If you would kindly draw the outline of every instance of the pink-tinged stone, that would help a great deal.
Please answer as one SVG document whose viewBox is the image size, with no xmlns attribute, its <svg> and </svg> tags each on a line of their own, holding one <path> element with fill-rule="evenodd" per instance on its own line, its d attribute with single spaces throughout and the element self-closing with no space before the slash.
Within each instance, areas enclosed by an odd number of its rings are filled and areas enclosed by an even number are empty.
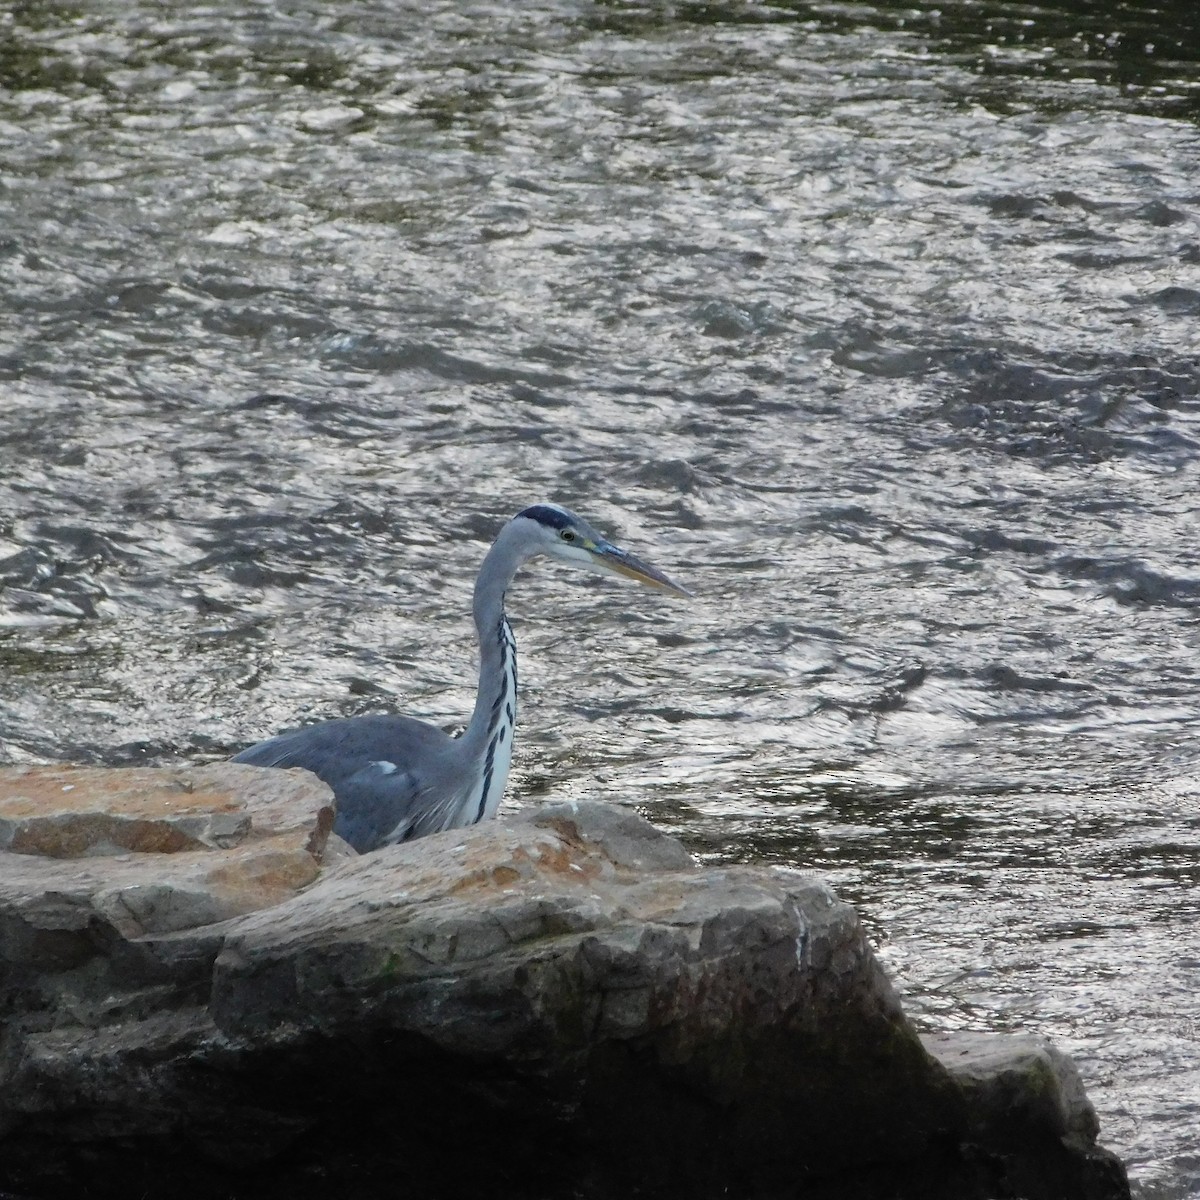
<svg viewBox="0 0 1200 1200">
<path fill-rule="evenodd" d="M 129 938 L 206 925 L 283 902 L 317 879 L 335 815 L 331 793 L 318 779 L 303 771 L 269 771 L 229 763 L 200 767 L 163 769 L 141 768 L 41 767 L 0 769 L 0 902 L 17 901 L 25 921 L 37 929 L 74 928 L 98 916 Z"/>
<path fill-rule="evenodd" d="M 226 849 L 268 836 L 305 831 L 309 852 L 318 856 L 332 827 L 333 809 L 328 789 L 311 778 L 290 774 L 291 786 L 280 787 L 277 775 L 267 776 L 259 769 L 224 763 L 200 767 L 119 769 L 75 766 L 0 768 L 0 850 L 58 858 L 74 858 L 125 853 L 176 853 L 189 850 Z"/>
</svg>

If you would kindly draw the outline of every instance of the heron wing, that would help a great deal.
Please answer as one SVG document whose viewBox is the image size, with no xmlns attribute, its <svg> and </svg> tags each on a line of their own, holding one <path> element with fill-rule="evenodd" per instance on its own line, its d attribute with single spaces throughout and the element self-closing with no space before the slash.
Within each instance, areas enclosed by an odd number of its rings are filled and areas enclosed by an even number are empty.
<svg viewBox="0 0 1200 1200">
<path fill-rule="evenodd" d="M 309 769 L 333 790 L 338 807 L 333 831 L 361 853 L 453 826 L 461 803 L 461 787 L 457 785 L 447 751 L 455 742 L 442 731 L 412 718 L 389 715 L 331 720 L 274 737 L 240 752 L 232 761 L 265 767 Z"/>
</svg>

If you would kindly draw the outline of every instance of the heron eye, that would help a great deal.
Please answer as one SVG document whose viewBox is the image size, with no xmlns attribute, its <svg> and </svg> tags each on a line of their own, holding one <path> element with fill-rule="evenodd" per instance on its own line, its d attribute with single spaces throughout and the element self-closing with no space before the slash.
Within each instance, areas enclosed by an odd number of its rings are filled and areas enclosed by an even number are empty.
<svg viewBox="0 0 1200 1200">
<path fill-rule="evenodd" d="M 568 542 L 573 542 L 576 536 L 573 530 L 567 529 L 563 529 L 560 534 L 561 540 Z"/>
</svg>

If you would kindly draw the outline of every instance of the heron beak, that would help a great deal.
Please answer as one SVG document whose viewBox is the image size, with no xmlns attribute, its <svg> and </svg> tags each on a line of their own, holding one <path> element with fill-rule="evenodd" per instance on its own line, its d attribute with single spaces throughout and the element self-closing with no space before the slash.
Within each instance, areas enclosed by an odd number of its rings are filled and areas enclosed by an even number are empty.
<svg viewBox="0 0 1200 1200">
<path fill-rule="evenodd" d="M 593 556 L 595 566 L 603 572 L 621 575 L 653 587 L 685 597 L 691 597 L 692 593 L 653 567 L 631 554 L 608 542 L 599 542 L 587 547 Z"/>
</svg>

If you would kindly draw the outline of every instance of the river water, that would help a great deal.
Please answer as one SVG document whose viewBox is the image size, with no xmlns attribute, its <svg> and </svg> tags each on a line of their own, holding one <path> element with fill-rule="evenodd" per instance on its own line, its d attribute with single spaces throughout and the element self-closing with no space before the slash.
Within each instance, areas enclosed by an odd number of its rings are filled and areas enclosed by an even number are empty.
<svg viewBox="0 0 1200 1200">
<path fill-rule="evenodd" d="M 220 757 L 273 731 L 317 718 L 397 707 L 452 726 L 473 704 L 470 584 L 487 541 L 505 517 L 540 498 L 565 502 L 696 590 L 689 604 L 548 567 L 526 572 L 509 599 L 522 657 L 522 712 L 509 808 L 587 794 L 635 806 L 709 860 L 792 864 L 822 871 L 859 907 L 915 1019 L 926 1027 L 1038 1031 L 1071 1052 L 1142 1200 L 1200 1196 L 1200 17 L 1193 3 L 832 3 L 277 3 L 23 2 L 0 17 L 0 761 L 168 762 Z"/>
</svg>

